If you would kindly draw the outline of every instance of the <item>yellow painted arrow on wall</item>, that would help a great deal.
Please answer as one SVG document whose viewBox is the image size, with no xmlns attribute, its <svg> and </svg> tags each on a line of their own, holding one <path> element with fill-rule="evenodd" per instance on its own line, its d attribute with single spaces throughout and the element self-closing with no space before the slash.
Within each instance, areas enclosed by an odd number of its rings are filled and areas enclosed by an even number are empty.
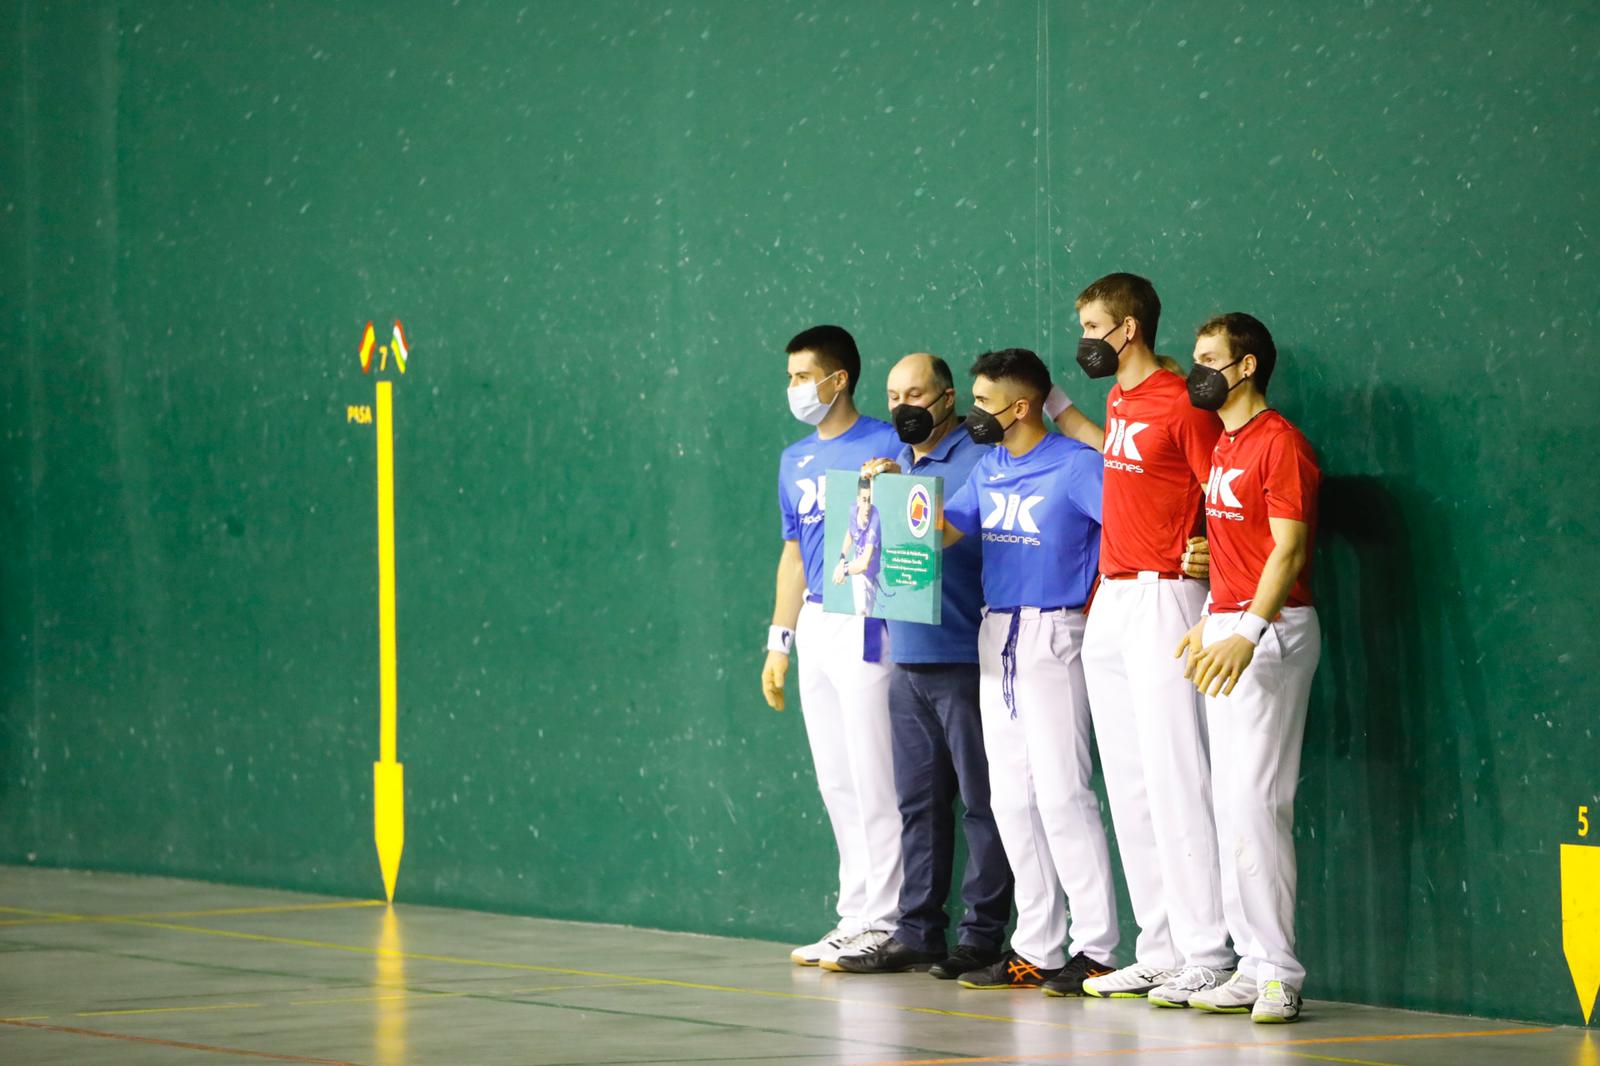
<svg viewBox="0 0 1600 1066">
<path fill-rule="evenodd" d="M 394 488 L 392 382 L 380 379 L 376 385 L 377 478 L 380 666 L 380 758 L 374 765 L 374 815 L 375 841 L 387 900 L 392 902 L 404 844 L 404 808 L 403 765 L 397 761 L 397 700 Z"/>
<path fill-rule="evenodd" d="M 1600 983 L 1600 846 L 1562 844 L 1560 850 L 1563 948 L 1586 1024 L 1590 1021 Z"/>
</svg>

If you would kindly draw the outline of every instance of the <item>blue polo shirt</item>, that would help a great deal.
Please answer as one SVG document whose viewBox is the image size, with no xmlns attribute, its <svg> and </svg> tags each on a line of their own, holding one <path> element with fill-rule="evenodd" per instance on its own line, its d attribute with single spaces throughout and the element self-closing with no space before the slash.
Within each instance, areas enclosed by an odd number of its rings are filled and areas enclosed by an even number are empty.
<svg viewBox="0 0 1600 1066">
<path fill-rule="evenodd" d="M 981 542 L 976 538 L 965 538 L 943 552 L 941 622 L 938 626 L 889 619 L 890 651 L 893 662 L 900 664 L 953 664 L 978 662 L 977 638 L 983 603 Z M 913 461 L 913 450 L 906 446 L 897 459 L 903 473 L 943 477 L 946 499 L 966 484 L 972 469 L 990 448 L 973 441 L 964 425 L 955 425 L 921 461 Z"/>
<path fill-rule="evenodd" d="M 1043 608 L 1084 606 L 1098 572 L 1103 471 L 1101 454 L 1075 440 L 1052 433 L 1021 457 L 1014 457 L 1002 446 L 993 447 L 975 466 L 966 484 L 945 503 L 945 521 L 967 535 L 959 544 L 975 541 L 982 544 L 984 600 L 990 609 L 1029 606 Z"/>
</svg>

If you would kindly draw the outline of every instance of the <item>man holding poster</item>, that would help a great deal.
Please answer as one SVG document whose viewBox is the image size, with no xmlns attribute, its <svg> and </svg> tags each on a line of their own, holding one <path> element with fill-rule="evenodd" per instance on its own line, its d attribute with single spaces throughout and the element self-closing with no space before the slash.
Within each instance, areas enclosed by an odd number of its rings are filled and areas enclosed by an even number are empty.
<svg viewBox="0 0 1600 1066">
<path fill-rule="evenodd" d="M 1011 909 L 1012 876 L 989 806 L 989 778 L 978 703 L 979 680 L 977 638 L 982 606 L 980 545 L 976 538 L 943 553 L 938 625 L 891 619 L 889 704 L 896 789 L 899 801 L 904 878 L 899 899 L 901 915 L 893 938 L 872 951 L 842 956 L 825 967 L 851 973 L 896 973 L 927 966 L 936 978 L 951 979 L 999 960 Z M 950 491 L 962 485 L 986 449 L 974 442 L 956 412 L 956 393 L 948 364 L 937 356 L 921 353 L 906 356 L 889 372 L 888 400 L 895 429 L 905 446 L 895 463 L 875 461 L 862 468 L 868 476 L 891 469 L 924 478 L 939 477 Z M 969 852 L 961 891 L 965 909 L 953 953 L 948 949 L 946 904 L 952 879 L 955 848 L 955 801 L 963 804 L 962 827 Z M 930 500 L 909 496 L 907 518 L 913 529 L 938 522 Z"/>
</svg>

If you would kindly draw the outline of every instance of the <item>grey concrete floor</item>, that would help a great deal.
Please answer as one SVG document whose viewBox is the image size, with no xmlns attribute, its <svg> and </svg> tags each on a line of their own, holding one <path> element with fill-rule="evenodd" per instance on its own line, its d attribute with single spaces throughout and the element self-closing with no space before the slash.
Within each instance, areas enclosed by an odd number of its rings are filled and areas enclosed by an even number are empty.
<svg viewBox="0 0 1600 1066">
<path fill-rule="evenodd" d="M 1242 1018 L 1157 1010 L 1142 1002 L 1046 999 L 1036 993 L 974 992 L 918 974 L 859 978 L 792 966 L 782 945 L 290 894 L 160 879 L 0 867 L 0 1064 L 132 1064 L 315 1063 L 582 1066 L 682 1063 L 908 1066 L 939 1063 L 1046 1064 L 1082 1060 L 1202 1065 L 1280 1061 L 1463 1066 L 1551 1063 L 1600 1066 L 1596 1033 L 1313 1001 L 1298 1025 L 1266 1028 Z"/>
</svg>

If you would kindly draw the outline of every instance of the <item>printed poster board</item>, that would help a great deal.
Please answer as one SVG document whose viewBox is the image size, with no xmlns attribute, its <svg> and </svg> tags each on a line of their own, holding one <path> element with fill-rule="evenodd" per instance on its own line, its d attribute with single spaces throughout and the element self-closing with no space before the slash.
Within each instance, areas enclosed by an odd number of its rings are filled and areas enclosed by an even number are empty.
<svg viewBox="0 0 1600 1066">
<path fill-rule="evenodd" d="M 858 471 L 829 470 L 826 477 L 824 611 L 932 624 L 941 622 L 942 534 L 938 524 L 943 508 L 943 478 L 884 474 L 863 483 Z"/>
</svg>

